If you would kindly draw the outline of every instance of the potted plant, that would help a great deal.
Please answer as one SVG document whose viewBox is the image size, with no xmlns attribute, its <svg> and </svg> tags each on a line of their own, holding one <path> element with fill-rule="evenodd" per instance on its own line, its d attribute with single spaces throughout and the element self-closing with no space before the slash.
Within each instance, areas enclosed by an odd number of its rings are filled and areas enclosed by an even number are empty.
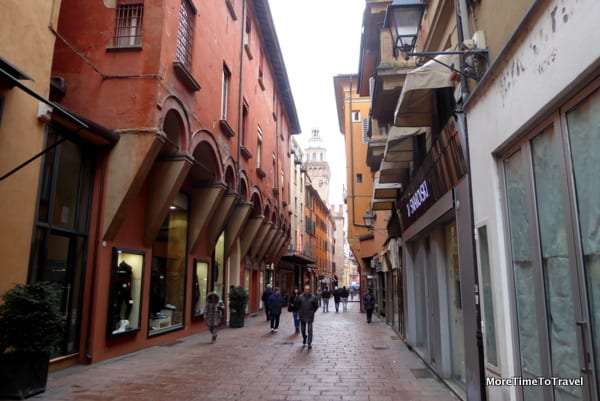
<svg viewBox="0 0 600 401">
<path fill-rule="evenodd" d="M 47 380 L 50 355 L 59 345 L 63 337 L 65 320 L 60 310 L 61 290 L 57 285 L 49 282 L 37 282 L 30 284 L 18 284 L 1 296 L 2 302 L 0 306 L 0 398 L 23 399 L 45 391 Z"/>
<path fill-rule="evenodd" d="M 230 312 L 230 327 L 243 327 L 244 323 L 244 319 L 246 308 L 248 302 L 249 296 L 247 292 L 244 287 L 240 286 L 231 286 L 229 290 L 228 296 Z"/>
</svg>

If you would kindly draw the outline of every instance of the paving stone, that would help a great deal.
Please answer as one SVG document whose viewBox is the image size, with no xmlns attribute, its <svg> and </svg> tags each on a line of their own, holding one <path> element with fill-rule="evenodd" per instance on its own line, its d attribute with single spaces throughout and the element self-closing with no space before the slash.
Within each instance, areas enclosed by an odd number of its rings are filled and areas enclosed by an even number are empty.
<svg viewBox="0 0 600 401">
<path fill-rule="evenodd" d="M 50 374 L 46 392 L 29 399 L 41 401 L 416 401 L 458 401 L 457 397 L 434 376 L 429 375 L 426 367 L 418 357 L 408 349 L 393 330 L 379 320 L 367 325 L 365 315 L 360 313 L 358 303 L 350 303 L 348 312 L 332 313 L 317 312 L 314 328 L 313 348 L 302 347 L 302 336 L 294 333 L 292 315 L 285 310 L 282 315 L 279 332 L 271 334 L 262 314 L 245 319 L 245 327 L 221 330 L 216 344 L 210 344 L 210 334 L 207 332 L 181 339 L 163 346 L 154 347 L 92 365 L 77 366 Z"/>
</svg>

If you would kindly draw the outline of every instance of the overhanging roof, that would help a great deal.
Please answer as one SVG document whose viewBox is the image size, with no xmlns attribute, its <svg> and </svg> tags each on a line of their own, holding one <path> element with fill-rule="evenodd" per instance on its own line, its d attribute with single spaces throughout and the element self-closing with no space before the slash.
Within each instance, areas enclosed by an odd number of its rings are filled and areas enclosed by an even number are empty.
<svg viewBox="0 0 600 401">
<path fill-rule="evenodd" d="M 402 187 L 402 183 L 383 183 L 379 182 L 379 178 L 376 178 L 374 183 L 373 192 L 373 200 L 379 200 L 390 199 L 394 200 L 397 198 Z"/>
<path fill-rule="evenodd" d="M 371 209 L 372 211 L 385 210 L 393 210 L 395 202 L 395 200 L 378 200 L 374 199 L 371 203 Z"/>
<path fill-rule="evenodd" d="M 401 183 L 404 175 L 404 170 L 410 168 L 414 157 L 414 146 L 412 137 L 424 131 L 424 127 L 392 127 L 389 131 L 383 158 L 379 170 L 379 184 L 388 184 Z"/>
<path fill-rule="evenodd" d="M 449 55 L 438 55 L 438 56 L 412 71 L 407 73 L 405 82 L 397 104 L 395 112 L 394 125 L 400 127 L 419 127 L 432 125 L 432 115 L 436 112 L 435 91 L 438 89 L 454 87 L 454 82 L 451 80 L 452 70 L 442 64 L 451 65 L 458 65 L 458 56 L 453 54 Z"/>
<path fill-rule="evenodd" d="M 388 136 L 384 153 L 384 160 L 388 162 L 410 162 L 413 160 L 414 148 L 413 142 L 410 138 L 426 130 L 422 127 L 391 127 Z"/>
</svg>

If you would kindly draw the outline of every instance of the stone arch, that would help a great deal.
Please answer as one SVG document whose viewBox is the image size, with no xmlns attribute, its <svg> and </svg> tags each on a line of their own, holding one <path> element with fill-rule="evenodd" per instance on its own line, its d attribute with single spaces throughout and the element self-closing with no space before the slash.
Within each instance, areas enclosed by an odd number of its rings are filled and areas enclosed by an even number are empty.
<svg viewBox="0 0 600 401">
<path fill-rule="evenodd" d="M 233 190 L 237 190 L 237 186 L 238 178 L 236 174 L 236 170 L 234 161 L 230 157 L 225 161 L 224 168 L 225 174 L 224 178 L 225 182 L 229 188 L 229 189 Z"/>
<path fill-rule="evenodd" d="M 194 160 L 194 164 L 191 169 L 189 175 L 193 184 L 205 184 L 217 181 L 223 181 L 224 177 L 224 172 L 222 168 L 222 158 L 220 154 L 218 145 L 213 135 L 209 131 L 201 130 L 193 135 L 191 153 Z"/>
<path fill-rule="evenodd" d="M 160 107 L 162 111 L 159 124 L 166 137 L 166 141 L 160 151 L 160 155 L 167 155 L 182 152 L 186 152 L 188 147 L 190 134 L 189 114 L 186 109 L 184 104 L 175 96 L 169 96 L 163 100 Z"/>
<path fill-rule="evenodd" d="M 249 187 L 248 181 L 249 183 L 249 181 L 245 171 L 241 171 L 240 174 L 239 180 L 240 184 L 239 187 L 239 191 L 240 197 L 242 201 L 246 201 L 250 200 Z"/>
<path fill-rule="evenodd" d="M 253 207 L 251 215 L 252 217 L 256 217 L 262 215 L 263 215 L 263 204 L 262 199 L 260 193 L 256 187 L 252 189 L 251 200 L 252 204 L 253 202 Z"/>
</svg>

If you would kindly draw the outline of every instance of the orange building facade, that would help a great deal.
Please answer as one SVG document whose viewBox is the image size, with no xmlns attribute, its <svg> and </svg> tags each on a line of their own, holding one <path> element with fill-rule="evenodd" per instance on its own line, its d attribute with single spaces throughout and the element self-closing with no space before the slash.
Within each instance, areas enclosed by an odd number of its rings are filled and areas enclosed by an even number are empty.
<svg viewBox="0 0 600 401">
<path fill-rule="evenodd" d="M 210 6 L 194 0 L 109 0 L 102 2 L 63 1 L 55 23 L 51 22 L 49 36 L 54 40 L 45 125 L 45 144 L 39 143 L 39 177 L 27 181 L 38 193 L 29 208 L 31 248 L 19 251 L 19 264 L 3 265 L 2 275 L 17 271 L 21 281 L 50 280 L 64 285 L 63 307 L 68 319 L 62 351 L 54 360 L 55 365 L 98 361 L 173 340 L 205 330 L 203 311 L 207 292 L 215 291 L 226 301 L 230 285 L 244 287 L 251 294 L 247 314 L 261 309 L 260 291 L 269 279 L 269 268 L 280 259 L 290 240 L 290 139 L 301 131 L 267 0 L 226 0 Z M 17 188 L 18 179 L 9 184 Z"/>
</svg>

